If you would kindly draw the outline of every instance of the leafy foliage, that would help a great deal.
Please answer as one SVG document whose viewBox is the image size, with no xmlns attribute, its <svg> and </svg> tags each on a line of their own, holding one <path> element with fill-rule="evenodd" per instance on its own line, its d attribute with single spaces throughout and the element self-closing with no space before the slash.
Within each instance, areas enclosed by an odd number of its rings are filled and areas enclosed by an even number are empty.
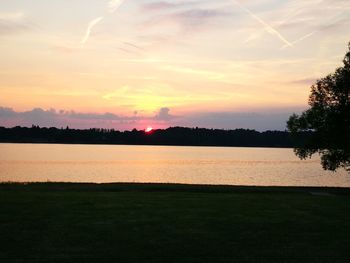
<svg viewBox="0 0 350 263">
<path fill-rule="evenodd" d="M 300 132 L 311 131 L 313 132 L 309 140 L 299 145 L 294 149 L 297 156 L 303 159 L 309 157 L 318 152 L 321 156 L 321 162 L 324 169 L 334 171 L 342 166 L 350 172 L 350 42 L 349 44 L 349 50 L 345 56 L 343 62 L 343 67 L 337 68 L 334 73 L 318 80 L 311 88 L 311 93 L 309 97 L 309 102 L 310 108 L 304 112 L 299 116 L 294 114 L 290 117 L 287 123 L 288 129 L 295 138 Z"/>
</svg>

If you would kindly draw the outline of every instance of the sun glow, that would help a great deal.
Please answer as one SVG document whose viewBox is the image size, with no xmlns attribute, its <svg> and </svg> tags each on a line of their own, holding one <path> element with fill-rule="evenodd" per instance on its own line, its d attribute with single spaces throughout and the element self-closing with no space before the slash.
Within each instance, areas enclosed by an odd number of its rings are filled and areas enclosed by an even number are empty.
<svg viewBox="0 0 350 263">
<path fill-rule="evenodd" d="M 150 133 L 153 129 L 153 128 L 149 126 L 149 128 L 148 126 L 145 130 L 146 133 Z"/>
</svg>

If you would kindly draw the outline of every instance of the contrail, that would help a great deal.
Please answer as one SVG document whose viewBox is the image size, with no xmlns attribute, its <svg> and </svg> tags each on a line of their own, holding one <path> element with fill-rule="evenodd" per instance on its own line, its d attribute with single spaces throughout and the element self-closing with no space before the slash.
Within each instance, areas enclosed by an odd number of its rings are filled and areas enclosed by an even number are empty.
<svg viewBox="0 0 350 263">
<path fill-rule="evenodd" d="M 289 14 L 285 16 L 284 20 L 280 21 L 279 23 L 274 26 L 275 29 L 283 25 L 289 21 L 292 18 L 301 12 L 300 10 L 294 10 L 290 12 L 289 13 Z M 253 34 L 247 38 L 244 42 L 245 43 L 247 43 L 262 36 L 264 31 L 265 32 L 267 31 L 264 29 L 262 29 L 261 32 Z"/>
<path fill-rule="evenodd" d="M 321 28 L 321 29 L 313 31 L 313 32 L 307 34 L 292 42 L 293 45 L 313 35 L 318 32 L 322 32 L 324 29 Z M 330 25 L 338 23 L 338 22 L 342 20 L 340 19 L 336 19 L 336 20 L 329 23 L 325 24 L 325 28 L 327 28 L 327 26 L 331 26 Z M 329 21 L 333 20 L 333 18 L 337 18 L 339 17 L 338 13 L 337 15 L 333 16 Z M 280 48 L 282 49 L 284 49 L 289 46 L 285 45 Z"/>
<path fill-rule="evenodd" d="M 287 46 L 291 47 L 294 45 L 291 43 L 285 38 L 275 29 L 263 20 L 258 16 L 238 2 L 239 1 L 235 1 L 233 2 L 237 5 L 244 11 L 257 21 L 262 25 L 263 25 L 266 31 L 271 34 L 276 36 Z"/>
<path fill-rule="evenodd" d="M 84 36 L 81 41 L 81 44 L 84 45 L 88 40 L 90 36 L 91 32 L 93 28 L 94 27 L 104 19 L 104 17 L 100 17 L 93 19 L 88 25 L 88 26 L 86 30 L 86 32 Z"/>
<path fill-rule="evenodd" d="M 101 16 L 92 20 L 88 25 L 86 32 L 81 41 L 81 44 L 84 45 L 88 40 L 90 36 L 92 29 L 105 18 L 105 16 Z M 124 0 L 110 0 L 108 3 L 108 8 L 109 13 L 113 13 L 123 4 Z"/>
<path fill-rule="evenodd" d="M 307 34 L 292 42 L 293 45 L 313 35 L 317 32 L 319 31 L 314 31 L 312 32 Z M 289 46 L 285 45 L 280 48 L 283 49 L 284 49 L 288 47 Z"/>
<path fill-rule="evenodd" d="M 109 12 L 112 13 L 113 13 L 123 4 L 124 0 L 110 0 L 108 3 Z"/>
</svg>

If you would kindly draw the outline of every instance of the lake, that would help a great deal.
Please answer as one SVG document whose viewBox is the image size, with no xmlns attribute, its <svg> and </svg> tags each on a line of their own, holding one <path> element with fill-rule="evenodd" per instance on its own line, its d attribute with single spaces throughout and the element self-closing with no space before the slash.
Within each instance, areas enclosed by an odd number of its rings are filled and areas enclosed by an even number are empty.
<svg viewBox="0 0 350 263">
<path fill-rule="evenodd" d="M 335 173 L 323 171 L 317 155 L 314 159 L 300 160 L 295 156 L 292 149 L 270 148 L 209 147 L 159 146 L 96 145 L 27 144 L 0 144 L 0 182 L 91 182 L 97 183 L 116 182 L 143 182 L 166 183 L 205 184 L 245 185 L 311 186 L 335 186 L 350 187 L 350 177 L 344 169 Z"/>
</svg>

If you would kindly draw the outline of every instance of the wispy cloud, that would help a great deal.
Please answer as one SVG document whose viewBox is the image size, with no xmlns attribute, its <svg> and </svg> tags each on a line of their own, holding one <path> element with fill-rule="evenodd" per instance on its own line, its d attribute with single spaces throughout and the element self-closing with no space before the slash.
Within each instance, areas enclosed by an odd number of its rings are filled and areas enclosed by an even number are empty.
<svg viewBox="0 0 350 263">
<path fill-rule="evenodd" d="M 105 16 L 101 16 L 96 18 L 95 18 L 89 22 L 85 34 L 82 39 L 81 42 L 82 45 L 85 45 L 89 39 L 91 33 L 94 27 L 98 24 L 104 19 L 105 19 Z M 113 13 L 116 12 L 119 7 L 123 4 L 124 0 L 110 0 L 107 5 L 109 13 Z"/>
<path fill-rule="evenodd" d="M 316 82 L 316 78 L 302 78 L 304 79 L 299 79 L 287 82 L 287 84 L 297 85 L 301 85 L 310 86 L 314 83 Z"/>
<path fill-rule="evenodd" d="M 348 17 L 336 17 L 335 19 L 331 19 L 324 24 L 323 24 L 316 26 L 317 30 L 320 31 L 325 31 L 336 30 L 343 26 L 345 26 L 349 24 L 350 22 L 350 16 L 346 16 Z"/>
<path fill-rule="evenodd" d="M 124 0 L 110 0 L 108 3 L 109 12 L 112 13 L 113 13 L 123 4 Z"/>
<path fill-rule="evenodd" d="M 140 47 L 139 46 L 129 42 L 124 41 L 123 40 L 118 48 L 117 46 L 117 49 L 123 51 L 125 53 L 134 54 L 138 56 L 143 55 L 143 53 L 145 50 L 144 48 Z"/>
<path fill-rule="evenodd" d="M 16 33 L 22 32 L 30 28 L 31 27 L 30 22 L 26 21 L 24 13 L 20 12 L 15 12 L 11 13 L 0 13 L 0 35 L 10 35 Z"/>
<path fill-rule="evenodd" d="M 165 70 L 184 74 L 197 75 L 210 80 L 219 80 L 224 78 L 225 76 L 225 74 L 218 72 L 211 71 L 199 69 L 195 69 L 186 67 L 165 66 L 162 68 Z"/>
<path fill-rule="evenodd" d="M 201 2 L 195 1 L 187 1 L 189 0 L 186 1 L 176 2 L 160 1 L 142 4 L 140 7 L 142 11 L 150 12 L 155 11 L 173 11 L 182 8 L 184 8 L 194 6 Z"/>
<path fill-rule="evenodd" d="M 90 36 L 92 29 L 104 19 L 104 17 L 98 17 L 90 21 L 90 23 L 89 23 L 84 36 L 83 37 L 81 41 L 81 44 L 84 45 L 88 40 Z"/>
<path fill-rule="evenodd" d="M 128 42 L 124 42 L 126 41 L 122 42 L 124 45 L 134 48 L 140 50 L 144 50 L 144 48 L 138 46 L 132 43 Z"/>
<path fill-rule="evenodd" d="M 144 29 L 148 29 L 158 27 L 174 27 L 171 32 L 172 33 L 179 31 L 181 33 L 196 33 L 200 31 L 208 29 L 210 27 L 210 23 L 214 21 L 214 19 L 227 18 L 231 14 L 226 11 L 221 9 L 203 8 L 190 8 L 192 9 L 181 10 L 177 10 L 166 13 L 159 13 L 154 15 L 147 21 L 143 22 L 142 27 Z"/>
<path fill-rule="evenodd" d="M 5 21 L 18 22 L 23 21 L 24 15 L 22 12 L 15 12 L 11 13 L 0 13 L 0 20 Z"/>
</svg>

